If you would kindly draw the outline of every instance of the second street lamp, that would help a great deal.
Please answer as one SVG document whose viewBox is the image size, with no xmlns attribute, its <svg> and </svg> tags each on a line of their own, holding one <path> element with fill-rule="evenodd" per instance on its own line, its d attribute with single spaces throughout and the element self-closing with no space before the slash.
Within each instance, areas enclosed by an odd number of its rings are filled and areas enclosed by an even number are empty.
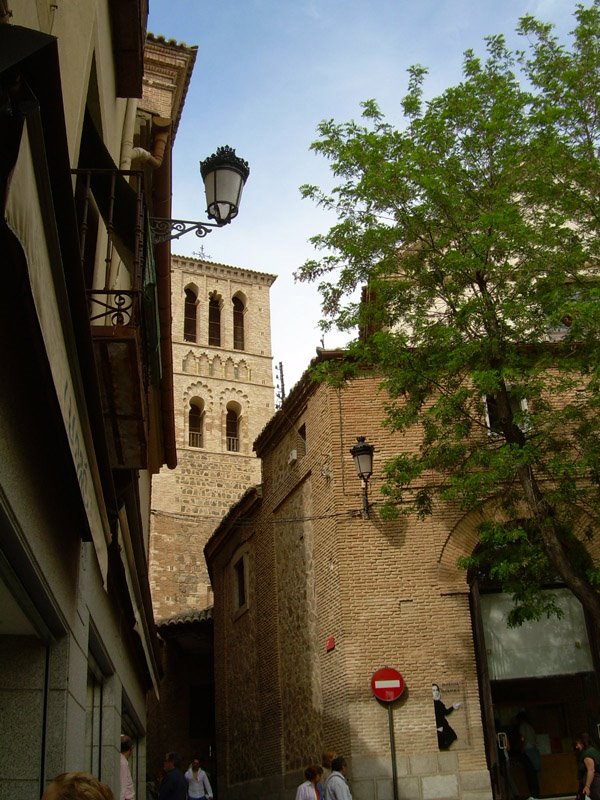
<svg viewBox="0 0 600 800">
<path fill-rule="evenodd" d="M 205 237 L 213 228 L 223 227 L 237 216 L 243 188 L 250 172 L 248 163 L 236 155 L 235 150 L 227 146 L 218 148 L 215 153 L 200 163 L 200 170 L 204 182 L 207 206 L 206 212 L 209 218 L 216 222 L 191 221 L 187 220 L 152 218 L 150 220 L 153 242 L 157 244 L 176 239 L 193 230 L 198 237 Z"/>
<path fill-rule="evenodd" d="M 369 519 L 368 486 L 368 480 L 372 474 L 374 446 L 366 442 L 364 436 L 359 436 L 355 445 L 350 450 L 358 475 L 362 482 L 362 496 L 363 502 L 362 515 L 364 519 Z"/>
</svg>

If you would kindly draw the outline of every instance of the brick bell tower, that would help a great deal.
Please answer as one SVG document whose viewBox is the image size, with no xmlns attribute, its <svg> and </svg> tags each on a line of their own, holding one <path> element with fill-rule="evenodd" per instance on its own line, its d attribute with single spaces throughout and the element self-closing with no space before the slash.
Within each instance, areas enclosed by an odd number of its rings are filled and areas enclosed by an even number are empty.
<svg viewBox="0 0 600 800">
<path fill-rule="evenodd" d="M 157 623 L 187 613 L 197 612 L 212 606 L 212 592 L 203 553 L 205 543 L 222 518 L 249 487 L 261 482 L 260 463 L 252 449 L 254 440 L 274 413 L 269 293 L 276 276 L 183 256 L 173 256 L 171 271 L 172 290 L 174 398 L 178 467 L 173 470 L 164 469 L 153 479 L 150 549 L 150 580 Z"/>
</svg>

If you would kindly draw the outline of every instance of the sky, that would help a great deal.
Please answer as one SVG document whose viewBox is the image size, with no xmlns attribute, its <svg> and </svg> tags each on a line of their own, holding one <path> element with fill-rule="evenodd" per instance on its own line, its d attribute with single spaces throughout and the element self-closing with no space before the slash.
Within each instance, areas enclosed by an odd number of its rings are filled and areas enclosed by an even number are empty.
<svg viewBox="0 0 600 800">
<path fill-rule="evenodd" d="M 190 234 L 173 243 L 172 252 L 279 276 L 271 288 L 271 330 L 274 367 L 282 362 L 286 395 L 301 376 L 320 347 L 342 347 L 348 336 L 334 332 L 322 333 L 318 324 L 322 316 L 318 286 L 294 281 L 294 273 L 308 259 L 316 255 L 308 239 L 332 226 L 334 219 L 299 194 L 302 183 L 331 186 L 329 163 L 309 149 L 317 137 L 317 126 L 324 118 L 342 122 L 360 118 L 362 100 L 376 99 L 390 122 L 401 125 L 400 101 L 407 89 L 407 68 L 418 63 L 429 69 L 425 92 L 431 98 L 460 80 L 463 53 L 468 47 L 484 54 L 484 36 L 503 32 L 509 43 L 518 46 L 521 40 L 513 33 L 520 17 L 526 13 L 555 24 L 558 35 L 565 36 L 574 27 L 572 0 L 357 0 L 150 0 L 149 32 L 199 49 L 173 151 L 173 218 L 206 220 L 204 194 L 198 163 L 224 144 L 250 163 L 250 173 L 236 220 L 202 239 Z"/>
</svg>

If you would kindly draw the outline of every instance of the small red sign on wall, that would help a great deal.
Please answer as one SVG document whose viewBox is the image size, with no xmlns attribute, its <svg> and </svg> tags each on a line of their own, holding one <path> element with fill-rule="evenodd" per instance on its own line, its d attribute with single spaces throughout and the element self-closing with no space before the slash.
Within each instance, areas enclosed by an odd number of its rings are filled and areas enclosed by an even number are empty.
<svg viewBox="0 0 600 800">
<path fill-rule="evenodd" d="M 335 637 L 333 636 L 329 636 L 326 641 L 326 652 L 330 652 L 335 649 Z"/>
</svg>

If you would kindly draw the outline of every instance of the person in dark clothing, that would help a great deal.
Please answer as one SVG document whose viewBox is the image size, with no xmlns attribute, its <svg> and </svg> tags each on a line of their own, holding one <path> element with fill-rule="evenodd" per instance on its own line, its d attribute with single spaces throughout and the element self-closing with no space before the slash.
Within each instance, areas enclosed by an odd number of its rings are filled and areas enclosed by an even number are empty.
<svg viewBox="0 0 600 800">
<path fill-rule="evenodd" d="M 434 703 L 435 718 L 439 750 L 447 750 L 457 738 L 457 735 L 447 721 L 446 717 L 455 710 L 461 707 L 461 703 L 454 703 L 451 707 L 446 707 L 441 700 L 441 692 L 438 684 L 433 683 L 432 686 L 432 692 Z"/>
<path fill-rule="evenodd" d="M 529 800 L 532 798 L 539 798 L 540 793 L 539 776 L 542 764 L 540 751 L 537 745 L 536 734 L 525 711 L 521 710 L 516 717 L 519 724 L 519 733 L 524 767 L 530 795 Z"/>
<path fill-rule="evenodd" d="M 583 800 L 588 797 L 592 800 L 600 800 L 600 753 L 596 748 L 591 745 L 590 736 L 586 733 L 582 733 L 575 739 L 575 747 L 578 757 L 578 781 L 579 789 L 577 797 Z"/>
<path fill-rule="evenodd" d="M 170 752 L 165 755 L 164 767 L 165 775 L 159 789 L 158 800 L 187 800 L 187 782 L 180 768 L 181 760 L 179 755 L 174 752 Z"/>
</svg>

